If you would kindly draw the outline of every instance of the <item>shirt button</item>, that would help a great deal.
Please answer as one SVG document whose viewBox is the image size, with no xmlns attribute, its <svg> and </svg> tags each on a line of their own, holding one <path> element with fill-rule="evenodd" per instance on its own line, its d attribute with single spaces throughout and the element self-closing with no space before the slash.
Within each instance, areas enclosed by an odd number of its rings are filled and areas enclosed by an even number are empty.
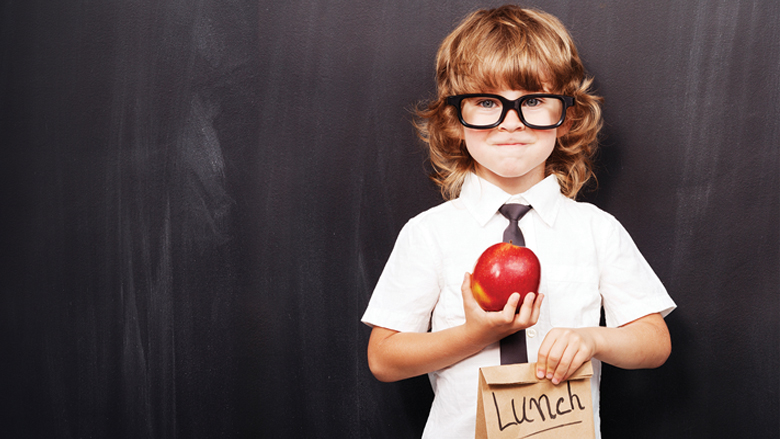
<svg viewBox="0 0 780 439">
<path fill-rule="evenodd" d="M 537 335 L 537 331 L 535 329 L 531 328 L 530 328 L 526 330 L 526 334 L 529 338 L 533 338 Z"/>
</svg>

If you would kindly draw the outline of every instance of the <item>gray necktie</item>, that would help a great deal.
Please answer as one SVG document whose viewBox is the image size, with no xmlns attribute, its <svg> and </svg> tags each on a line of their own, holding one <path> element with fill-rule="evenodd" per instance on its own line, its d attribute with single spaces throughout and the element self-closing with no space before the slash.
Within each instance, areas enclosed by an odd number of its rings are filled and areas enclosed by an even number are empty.
<svg viewBox="0 0 780 439">
<path fill-rule="evenodd" d="M 521 330 L 500 340 L 501 364 L 528 363 L 525 334 L 525 330 Z M 521 231 L 518 224 L 519 220 L 531 209 L 531 206 L 519 204 L 504 204 L 498 211 L 509 220 L 509 225 L 505 230 L 503 236 L 503 241 L 512 243 L 518 246 L 524 246 L 525 242 Z"/>
</svg>

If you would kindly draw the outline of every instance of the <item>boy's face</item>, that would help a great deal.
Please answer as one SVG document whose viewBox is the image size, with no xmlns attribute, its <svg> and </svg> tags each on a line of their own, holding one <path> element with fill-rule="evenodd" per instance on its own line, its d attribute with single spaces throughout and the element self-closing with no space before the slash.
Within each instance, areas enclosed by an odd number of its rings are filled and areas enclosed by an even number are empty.
<svg viewBox="0 0 780 439">
<path fill-rule="evenodd" d="M 514 110 L 513 110 L 508 112 L 503 122 L 497 127 L 490 129 L 474 129 L 463 127 L 463 139 L 469 152 L 476 163 L 476 171 L 479 176 L 496 185 L 510 194 L 518 194 L 526 191 L 545 178 L 545 163 L 553 150 L 558 136 L 565 134 L 566 129 L 564 125 L 555 129 L 543 130 L 530 129 L 523 124 Z M 512 90 L 490 91 L 513 101 L 531 92 Z"/>
</svg>

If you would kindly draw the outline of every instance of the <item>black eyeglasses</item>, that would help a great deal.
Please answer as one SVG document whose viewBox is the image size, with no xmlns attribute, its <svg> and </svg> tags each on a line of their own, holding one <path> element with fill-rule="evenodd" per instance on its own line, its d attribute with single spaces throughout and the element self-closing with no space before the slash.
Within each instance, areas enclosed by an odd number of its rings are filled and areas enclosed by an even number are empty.
<svg viewBox="0 0 780 439">
<path fill-rule="evenodd" d="M 499 95 L 491 94 L 464 94 L 447 97 L 447 103 L 457 109 L 459 119 L 462 125 L 474 129 L 488 129 L 496 127 L 503 122 L 509 110 L 515 110 L 524 125 L 533 129 L 552 129 L 558 127 L 564 122 L 567 108 L 574 105 L 575 101 L 573 97 L 551 94 L 531 94 L 522 96 L 516 100 L 509 100 Z"/>
</svg>

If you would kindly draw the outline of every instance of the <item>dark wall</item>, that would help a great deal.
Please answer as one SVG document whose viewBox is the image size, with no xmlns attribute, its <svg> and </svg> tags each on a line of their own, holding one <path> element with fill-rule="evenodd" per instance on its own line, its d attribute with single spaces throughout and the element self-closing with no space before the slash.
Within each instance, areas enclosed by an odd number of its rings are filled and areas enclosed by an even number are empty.
<svg viewBox="0 0 780 439">
<path fill-rule="evenodd" d="M 409 107 L 434 93 L 433 60 L 438 43 L 467 11 L 501 2 L 243 2 L 234 0 L 58 2 L 2 1 L 0 20 L 0 437 L 41 438 L 295 437 L 398 438 L 419 436 L 432 394 L 424 377 L 393 384 L 378 383 L 367 370 L 365 351 L 369 330 L 358 321 L 400 228 L 408 218 L 441 200 L 425 176 L 424 156 L 410 124 Z M 680 307 L 667 319 L 675 349 L 665 367 L 650 371 L 604 370 L 602 411 L 604 438 L 775 437 L 780 435 L 780 308 L 780 152 L 778 148 L 780 102 L 780 4 L 764 0 L 751 2 L 631 2 L 549 1 L 537 5 L 560 17 L 570 29 L 605 101 L 606 126 L 599 164 L 599 189 L 585 197 L 621 219 Z"/>
</svg>

